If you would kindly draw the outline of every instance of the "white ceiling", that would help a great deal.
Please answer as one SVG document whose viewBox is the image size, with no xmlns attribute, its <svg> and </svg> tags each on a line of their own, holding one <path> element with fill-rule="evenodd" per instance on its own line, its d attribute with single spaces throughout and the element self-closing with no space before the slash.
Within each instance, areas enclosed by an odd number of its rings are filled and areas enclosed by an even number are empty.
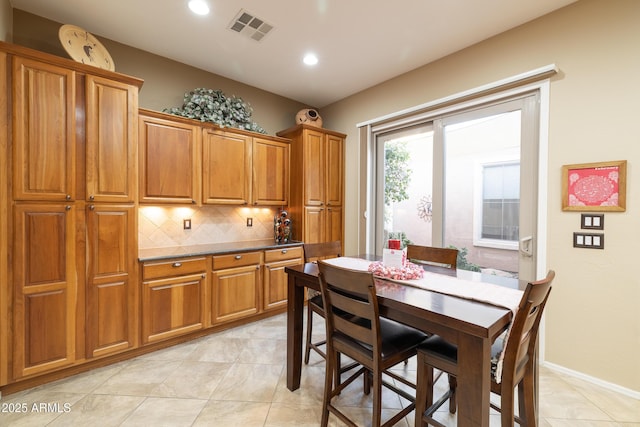
<svg viewBox="0 0 640 427">
<path fill-rule="evenodd" d="M 94 34 L 202 69 L 319 108 L 541 16 L 578 0 L 268 0 L 207 0 L 212 12 L 207 16 L 196 16 L 188 10 L 186 0 L 10 0 L 12 7 L 62 23 L 77 25 Z M 259 42 L 227 29 L 241 8 L 276 27 Z M 302 63 L 302 56 L 311 50 L 319 56 L 319 64 L 311 68 Z M 118 59 L 113 57 L 117 71 Z"/>
</svg>

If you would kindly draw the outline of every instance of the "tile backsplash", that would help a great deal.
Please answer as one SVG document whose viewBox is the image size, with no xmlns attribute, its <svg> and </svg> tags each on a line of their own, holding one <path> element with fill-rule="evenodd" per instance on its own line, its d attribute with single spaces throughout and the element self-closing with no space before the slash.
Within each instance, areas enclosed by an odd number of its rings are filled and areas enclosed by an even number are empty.
<svg viewBox="0 0 640 427">
<path fill-rule="evenodd" d="M 139 249 L 145 249 L 167 247 L 265 239 L 274 237 L 273 223 L 274 215 L 280 211 L 274 208 L 231 207 L 221 206 L 186 207 L 174 207 L 142 206 L 139 210 Z M 191 230 L 183 230 L 183 219 L 191 219 Z M 253 222 L 252 227 L 247 227 L 247 218 L 252 218 Z"/>
</svg>

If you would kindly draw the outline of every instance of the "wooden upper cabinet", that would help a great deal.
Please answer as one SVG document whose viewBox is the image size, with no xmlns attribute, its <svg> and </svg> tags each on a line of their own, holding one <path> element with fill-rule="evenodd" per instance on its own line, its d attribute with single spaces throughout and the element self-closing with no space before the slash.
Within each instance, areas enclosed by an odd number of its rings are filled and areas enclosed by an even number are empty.
<svg viewBox="0 0 640 427">
<path fill-rule="evenodd" d="M 291 139 L 290 192 L 288 210 L 296 227 L 294 239 L 301 240 L 307 243 L 323 242 L 343 239 L 344 170 L 344 149 L 346 134 L 302 124 L 277 133 L 277 135 Z"/>
<path fill-rule="evenodd" d="M 339 206 L 343 205 L 344 178 L 344 138 L 328 134 L 326 137 L 324 158 L 325 164 L 325 201 L 327 206 Z"/>
<path fill-rule="evenodd" d="M 254 205 L 287 205 L 289 193 L 289 143 L 275 141 L 259 138 L 253 138 L 253 164 L 252 201 Z"/>
<path fill-rule="evenodd" d="M 246 135 L 230 132 L 205 129 L 203 133 L 202 163 L 203 203 L 208 204 L 218 204 L 249 205 L 251 198 L 251 186 L 252 138 Z"/>
<path fill-rule="evenodd" d="M 76 98 L 76 73 L 72 70 L 20 57 L 13 57 L 12 127 L 13 131 L 13 195 L 15 200 L 45 200 L 56 201 L 73 200 L 75 196 L 75 179 L 76 163 L 75 142 L 76 122 L 75 118 Z"/>
<path fill-rule="evenodd" d="M 303 142 L 303 170 L 304 176 L 303 180 L 304 184 L 304 205 L 309 206 L 320 206 L 324 204 L 325 200 L 325 186 L 324 182 L 325 178 L 324 157 L 325 157 L 324 140 L 324 134 L 311 130 L 307 130 Z"/>
<path fill-rule="evenodd" d="M 197 203 L 199 198 L 200 158 L 198 153 L 201 136 L 201 128 L 188 122 L 158 117 L 147 111 L 140 113 L 139 120 L 140 175 L 140 203 Z"/>
<path fill-rule="evenodd" d="M 138 87 L 100 77 L 86 75 L 86 190 L 87 200 L 98 202 L 134 202 L 136 195 L 136 164 L 138 97 Z"/>
</svg>

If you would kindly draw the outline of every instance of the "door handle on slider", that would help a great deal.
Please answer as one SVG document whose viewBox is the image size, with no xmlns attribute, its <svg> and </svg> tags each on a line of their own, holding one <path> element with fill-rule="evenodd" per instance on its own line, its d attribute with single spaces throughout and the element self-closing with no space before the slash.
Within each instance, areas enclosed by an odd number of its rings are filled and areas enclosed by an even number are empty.
<svg viewBox="0 0 640 427">
<path fill-rule="evenodd" d="M 533 256 L 533 238 L 532 236 L 528 236 L 521 239 L 520 238 L 519 245 L 519 249 L 520 253 L 524 255 L 524 256 L 531 257 Z"/>
</svg>

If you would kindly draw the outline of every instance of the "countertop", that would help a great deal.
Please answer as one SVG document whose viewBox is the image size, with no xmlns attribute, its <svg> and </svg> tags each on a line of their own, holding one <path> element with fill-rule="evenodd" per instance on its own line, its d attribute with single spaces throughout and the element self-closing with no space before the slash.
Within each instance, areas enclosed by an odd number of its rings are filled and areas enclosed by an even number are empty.
<svg viewBox="0 0 640 427">
<path fill-rule="evenodd" d="M 273 239 L 258 240 L 195 245 L 145 249 L 138 250 L 138 258 L 140 262 L 160 260 L 179 257 L 194 256 L 217 255 L 232 253 L 284 248 L 300 246 L 304 243 L 299 241 L 294 241 L 284 244 L 276 244 Z"/>
</svg>

